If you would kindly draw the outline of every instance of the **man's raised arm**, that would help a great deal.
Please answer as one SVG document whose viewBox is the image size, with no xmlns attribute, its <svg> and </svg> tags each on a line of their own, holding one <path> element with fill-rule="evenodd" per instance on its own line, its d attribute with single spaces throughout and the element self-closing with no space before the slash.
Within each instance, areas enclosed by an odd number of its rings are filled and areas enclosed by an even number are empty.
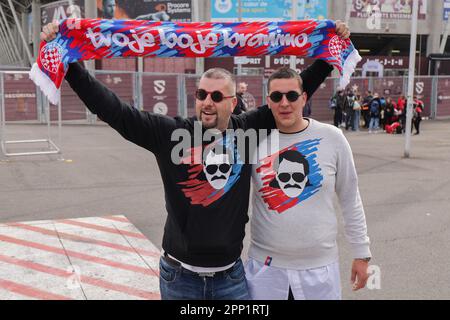
<svg viewBox="0 0 450 320">
<path fill-rule="evenodd" d="M 90 75 L 88 71 L 78 63 L 71 63 L 69 67 L 68 71 L 65 77 L 71 87 L 91 112 L 97 115 L 103 121 L 107 123 L 121 134 L 126 139 L 153 152 L 158 152 L 166 143 L 168 138 L 165 136 L 175 128 L 175 120 L 172 118 L 141 111 L 125 103 L 113 92 L 99 81 Z M 58 23 L 54 22 L 44 26 L 41 36 L 41 41 L 50 41 L 54 39 L 59 29 Z"/>
<path fill-rule="evenodd" d="M 302 71 L 300 75 L 303 81 L 303 89 L 307 94 L 307 99 L 309 99 L 326 79 L 330 74 L 333 70 L 333 67 L 323 60 L 316 60 L 313 64 L 303 71 Z M 343 22 L 337 19 L 336 24 L 336 34 L 343 39 L 347 39 L 350 35 L 350 31 L 348 26 Z"/>
<path fill-rule="evenodd" d="M 334 68 L 323 60 L 318 59 L 314 63 L 300 73 L 303 83 L 303 89 L 307 95 L 307 99 L 311 98 L 315 92 L 330 74 Z M 276 128 L 274 119 L 271 111 L 266 104 L 249 112 L 243 113 L 235 117 L 234 116 L 235 121 L 241 122 L 241 127 L 247 129 L 272 129 Z M 337 20 L 336 23 L 336 34 L 343 39 L 347 39 L 350 35 L 350 31 L 348 27 L 344 22 Z"/>
<path fill-rule="evenodd" d="M 115 93 L 105 86 L 98 80 L 91 76 L 87 70 L 78 63 L 71 63 L 65 78 L 71 87 L 91 112 L 95 114 L 103 121 L 107 123 L 118 132 L 126 139 L 136 144 L 153 152 L 157 152 L 168 140 L 168 135 L 175 127 L 175 119 L 161 115 L 141 111 L 129 105 L 121 100 Z"/>
</svg>

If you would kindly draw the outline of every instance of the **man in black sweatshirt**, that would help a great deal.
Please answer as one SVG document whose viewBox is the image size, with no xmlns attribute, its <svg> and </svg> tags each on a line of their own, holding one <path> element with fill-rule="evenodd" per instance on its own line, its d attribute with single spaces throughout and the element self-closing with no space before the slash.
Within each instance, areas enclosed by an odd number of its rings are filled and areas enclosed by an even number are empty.
<svg viewBox="0 0 450 320">
<path fill-rule="evenodd" d="M 233 139 L 226 129 L 275 129 L 274 117 L 267 105 L 237 116 L 232 114 L 236 101 L 236 88 L 234 77 L 226 70 L 219 68 L 210 69 L 202 75 L 196 93 L 196 116 L 191 118 L 169 117 L 138 110 L 121 101 L 114 93 L 93 77 L 79 63 L 72 63 L 65 78 L 89 110 L 120 133 L 124 138 L 150 151 L 155 155 L 164 185 L 167 215 L 164 231 L 162 247 L 164 252 L 160 260 L 160 289 L 162 299 L 249 299 L 242 262 L 240 258 L 245 234 L 245 225 L 248 221 L 248 209 L 251 173 L 251 164 L 241 160 Z M 331 66 L 320 59 L 301 73 L 307 97 L 311 96 L 332 70 Z M 54 38 L 59 26 L 55 23 L 45 26 L 40 39 L 48 42 Z M 206 133 L 207 129 L 216 129 L 220 134 L 207 141 L 197 141 L 195 132 Z M 336 31 L 346 39 L 349 35 L 348 27 L 342 23 L 337 23 Z M 180 148 L 179 138 L 185 133 L 190 135 L 188 147 Z M 201 161 L 192 161 L 200 150 L 203 155 Z M 217 152 L 218 149 L 227 149 L 227 152 Z M 224 148 L 214 148 L 218 145 Z"/>
</svg>

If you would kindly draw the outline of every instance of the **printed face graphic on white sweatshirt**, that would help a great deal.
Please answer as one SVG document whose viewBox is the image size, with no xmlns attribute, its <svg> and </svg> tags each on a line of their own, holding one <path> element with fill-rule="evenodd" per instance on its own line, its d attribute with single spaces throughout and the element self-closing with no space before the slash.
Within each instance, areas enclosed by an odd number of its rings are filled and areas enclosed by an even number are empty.
<svg viewBox="0 0 450 320">
<path fill-rule="evenodd" d="M 260 160 L 256 168 L 256 172 L 261 180 L 262 186 L 258 191 L 262 199 L 267 204 L 267 209 L 282 213 L 289 209 L 302 203 L 311 197 L 321 189 L 323 180 L 322 171 L 317 161 L 317 150 L 320 146 L 321 138 L 299 142 L 283 149 Z"/>
<path fill-rule="evenodd" d="M 295 198 L 300 196 L 308 182 L 309 165 L 305 157 L 298 152 L 293 150 L 288 150 L 279 156 L 274 165 L 274 171 L 276 172 L 275 179 L 270 184 L 271 187 L 278 188 L 282 190 L 284 194 L 290 198 Z"/>
</svg>

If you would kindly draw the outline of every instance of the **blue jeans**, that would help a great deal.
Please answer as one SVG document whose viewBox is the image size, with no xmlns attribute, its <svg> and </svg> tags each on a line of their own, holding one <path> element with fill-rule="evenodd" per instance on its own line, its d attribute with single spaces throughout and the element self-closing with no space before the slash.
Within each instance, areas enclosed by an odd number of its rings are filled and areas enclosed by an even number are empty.
<svg viewBox="0 0 450 320">
<path fill-rule="evenodd" d="M 353 125 L 352 130 L 355 131 L 359 131 L 360 124 L 361 112 L 360 110 L 354 110 L 353 117 Z"/>
<path fill-rule="evenodd" d="M 160 262 L 160 291 L 162 300 L 249 300 L 250 298 L 248 289 L 245 277 L 245 273 L 242 261 L 238 259 L 234 266 L 225 271 L 216 273 L 214 276 L 201 276 L 180 266 L 176 266 L 166 261 L 165 257 L 161 257 Z"/>
<path fill-rule="evenodd" d="M 377 117 L 371 117 L 369 126 L 369 130 L 378 130 L 379 128 L 379 118 Z"/>
</svg>

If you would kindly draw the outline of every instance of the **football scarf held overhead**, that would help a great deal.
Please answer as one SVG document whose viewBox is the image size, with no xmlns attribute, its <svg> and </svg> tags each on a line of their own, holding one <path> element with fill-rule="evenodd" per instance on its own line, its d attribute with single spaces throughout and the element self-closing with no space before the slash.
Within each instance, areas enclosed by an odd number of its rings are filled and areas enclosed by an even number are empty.
<svg viewBox="0 0 450 320">
<path fill-rule="evenodd" d="M 349 39 L 343 40 L 335 32 L 335 22 L 328 20 L 311 20 L 280 22 L 239 22 L 235 23 L 203 22 L 187 23 L 159 22 L 136 20 L 73 19 L 65 19 L 60 22 L 59 32 L 53 41 L 41 43 L 38 57 L 30 73 L 30 77 L 41 89 L 53 104 L 58 103 L 60 86 L 70 63 L 83 60 L 128 57 L 220 57 L 243 56 L 286 55 L 309 57 L 324 60 L 339 70 L 341 77 L 340 85 L 343 89 L 348 84 L 350 77 L 361 58 Z"/>
</svg>

